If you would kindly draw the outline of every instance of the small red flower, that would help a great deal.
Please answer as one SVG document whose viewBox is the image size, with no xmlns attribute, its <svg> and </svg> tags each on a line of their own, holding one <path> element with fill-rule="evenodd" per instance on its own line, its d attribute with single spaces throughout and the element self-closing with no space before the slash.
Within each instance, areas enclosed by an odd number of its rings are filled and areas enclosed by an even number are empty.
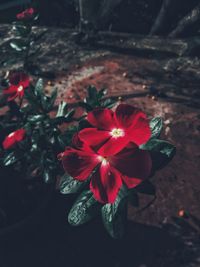
<svg viewBox="0 0 200 267">
<path fill-rule="evenodd" d="M 117 108 L 115 112 L 109 109 L 103 108 L 105 109 L 100 108 L 88 113 L 87 119 L 89 123 L 94 127 L 92 128 L 86 128 L 79 132 L 79 138 L 90 146 L 94 148 L 99 147 L 98 154 L 99 152 L 102 156 L 107 155 L 113 155 L 117 153 L 123 149 L 130 142 L 132 142 L 138 146 L 145 143 L 150 139 L 151 133 L 148 121 L 145 114 L 139 110 L 130 105 L 124 104 L 120 104 Z"/>
<path fill-rule="evenodd" d="M 17 73 L 12 73 L 9 78 L 10 86 L 2 92 L 6 95 L 9 95 L 8 100 L 9 102 L 17 97 L 22 98 L 24 95 L 24 90 L 30 85 L 30 81 L 29 76 L 24 73 L 20 73 L 16 72 Z"/>
<path fill-rule="evenodd" d="M 20 129 L 19 129 L 11 133 L 4 139 L 3 143 L 3 147 L 4 149 L 8 149 L 15 145 L 17 143 L 23 140 L 25 136 L 26 131 L 22 128 Z"/>
<path fill-rule="evenodd" d="M 124 182 L 128 188 L 133 188 L 149 177 L 151 171 L 152 163 L 150 155 L 148 151 L 140 150 L 137 145 L 131 143 L 121 151 L 115 155 L 106 154 L 104 153 L 96 152 L 87 145 L 76 138 L 73 139 L 75 145 L 78 145 L 78 148 L 73 148 L 69 147 L 62 153 L 58 156 L 62 161 L 65 171 L 75 179 L 82 181 L 87 180 L 91 174 L 90 188 L 97 200 L 102 203 L 113 203 L 117 196 L 119 190 Z"/>
<path fill-rule="evenodd" d="M 27 9 L 22 12 L 17 14 L 16 17 L 18 20 L 24 20 L 31 19 L 33 16 L 35 12 L 35 9 L 33 8 L 29 8 Z"/>
</svg>

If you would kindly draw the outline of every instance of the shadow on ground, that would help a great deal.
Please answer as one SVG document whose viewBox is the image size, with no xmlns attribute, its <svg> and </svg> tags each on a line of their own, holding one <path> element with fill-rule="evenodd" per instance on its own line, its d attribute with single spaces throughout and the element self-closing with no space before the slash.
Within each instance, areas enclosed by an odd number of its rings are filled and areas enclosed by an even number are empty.
<svg viewBox="0 0 200 267">
<path fill-rule="evenodd" d="M 103 267 L 101 266 L 110 267 L 169 267 L 190 266 L 198 260 L 199 244 L 199 235 L 195 225 L 199 224 L 198 219 L 194 225 L 188 224 L 188 221 L 175 219 L 173 224 L 166 224 L 161 227 L 149 226 L 143 224 L 128 222 L 127 233 L 123 240 L 113 240 L 108 236 L 103 227 L 100 220 L 94 221 L 86 225 L 79 227 L 72 227 L 66 224 L 66 216 L 67 212 L 66 205 L 71 199 L 56 195 L 54 200 L 47 213 L 43 222 L 38 225 L 21 232 L 8 236 L 1 240 L 0 263 L 0 267 L 33 267 L 60 267 L 64 266 L 75 267 Z"/>
</svg>

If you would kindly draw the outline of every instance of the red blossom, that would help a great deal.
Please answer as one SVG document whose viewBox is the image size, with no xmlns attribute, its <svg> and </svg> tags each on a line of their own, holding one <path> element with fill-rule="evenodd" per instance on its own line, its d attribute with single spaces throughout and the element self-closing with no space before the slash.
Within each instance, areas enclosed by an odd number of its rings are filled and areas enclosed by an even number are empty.
<svg viewBox="0 0 200 267">
<path fill-rule="evenodd" d="M 25 136 L 26 132 L 22 127 L 21 129 L 19 129 L 11 133 L 4 139 L 3 143 L 3 147 L 4 149 L 8 149 L 15 145 L 17 143 L 23 140 Z"/>
<path fill-rule="evenodd" d="M 109 109 L 104 108 L 100 108 L 88 113 L 87 119 L 89 123 L 94 127 L 92 128 L 86 128 L 79 132 L 79 138 L 90 146 L 94 148 L 99 148 L 98 152 L 103 156 L 106 155 L 113 155 L 117 153 L 123 149 L 130 141 L 138 146 L 145 143 L 150 139 L 151 133 L 148 121 L 145 114 L 141 111 L 130 105 L 124 104 L 119 104 L 115 112 Z"/>
<path fill-rule="evenodd" d="M 10 86 L 2 92 L 6 95 L 9 95 L 8 100 L 9 101 L 10 101 L 16 98 L 16 97 L 23 98 L 24 94 L 24 90 L 30 85 L 30 81 L 29 76 L 24 73 L 21 73 L 15 72 L 11 74 L 9 78 Z"/>
<path fill-rule="evenodd" d="M 90 188 L 94 195 L 95 199 L 102 203 L 113 203 L 117 196 L 119 190 L 124 182 L 128 188 L 133 188 L 149 177 L 151 171 L 152 163 L 150 155 L 148 151 L 140 150 L 137 145 L 131 143 L 125 148 L 115 155 L 101 153 L 101 148 L 97 153 L 90 147 L 76 138 L 73 138 L 76 146 L 78 143 L 78 148 L 73 148 L 69 147 L 62 153 L 58 157 L 62 159 L 64 170 L 75 179 L 82 181 L 87 180 L 91 174 Z"/>
<path fill-rule="evenodd" d="M 35 12 L 35 9 L 33 8 L 29 8 L 27 9 L 22 12 L 17 14 L 16 17 L 18 20 L 24 20 L 31 19 L 33 16 Z"/>
</svg>

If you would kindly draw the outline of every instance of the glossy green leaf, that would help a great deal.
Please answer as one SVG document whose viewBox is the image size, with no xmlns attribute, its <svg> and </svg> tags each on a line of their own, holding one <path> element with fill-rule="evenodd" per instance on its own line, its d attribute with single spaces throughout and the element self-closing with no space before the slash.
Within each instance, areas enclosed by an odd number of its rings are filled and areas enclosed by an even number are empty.
<svg viewBox="0 0 200 267">
<path fill-rule="evenodd" d="M 109 98 L 107 99 L 106 99 L 102 102 L 101 106 L 107 108 L 111 108 L 115 106 L 116 105 L 116 101 L 113 100 Z"/>
<path fill-rule="evenodd" d="M 157 152 L 158 152 L 165 155 L 166 157 L 171 159 L 175 154 L 176 150 L 175 146 L 166 141 L 161 140 L 157 139 L 151 139 L 144 145 L 140 146 L 141 149 Z"/>
<path fill-rule="evenodd" d="M 69 111 L 68 111 L 66 115 L 65 116 L 65 122 L 71 122 L 74 114 L 75 114 L 75 110 L 73 109 Z"/>
<path fill-rule="evenodd" d="M 124 234 L 126 218 L 128 193 L 128 189 L 123 185 L 119 192 L 117 197 L 114 203 L 112 204 L 107 204 L 102 207 L 102 217 L 103 223 L 107 231 L 111 237 L 116 238 L 122 238 Z"/>
<path fill-rule="evenodd" d="M 10 46 L 14 49 L 19 52 L 26 50 L 27 48 L 26 44 L 22 41 L 20 40 L 12 40 L 14 41 L 10 42 Z"/>
<path fill-rule="evenodd" d="M 50 98 L 49 99 L 48 108 L 47 106 L 48 110 L 51 110 L 53 108 L 55 101 L 57 97 L 57 89 L 55 88 L 52 92 Z"/>
<path fill-rule="evenodd" d="M 38 122 L 43 121 L 45 119 L 45 115 L 32 115 L 28 117 L 27 120 L 29 122 L 35 123 Z"/>
<path fill-rule="evenodd" d="M 100 204 L 94 199 L 93 194 L 89 189 L 88 191 L 84 191 L 78 198 L 72 207 L 69 213 L 68 217 L 68 221 L 71 225 L 76 226 L 83 224 L 89 221 L 98 214 L 100 206 Z"/>
<path fill-rule="evenodd" d="M 97 89 L 93 86 L 89 86 L 87 89 L 88 94 L 88 98 L 91 100 L 93 100 L 97 98 Z"/>
<path fill-rule="evenodd" d="M 30 30 L 30 27 L 28 27 L 22 24 L 14 24 L 12 29 L 18 34 L 16 35 L 19 35 L 23 37 L 27 37 L 27 36 L 30 32 L 31 28 Z"/>
<path fill-rule="evenodd" d="M 4 157 L 3 162 L 4 166 L 9 166 L 17 162 L 21 157 L 14 152 L 12 152 L 10 153 Z"/>
<path fill-rule="evenodd" d="M 83 108 L 88 112 L 93 110 L 93 107 L 89 104 L 85 102 L 79 102 L 79 106 Z"/>
<path fill-rule="evenodd" d="M 85 182 L 81 182 L 75 179 L 67 174 L 64 174 L 61 179 L 60 184 L 60 192 L 63 194 L 71 194 L 79 192 L 81 188 L 82 190 L 83 186 L 84 188 Z"/>
<path fill-rule="evenodd" d="M 38 79 L 37 84 L 36 82 L 35 89 L 36 95 L 40 95 L 39 96 L 44 92 L 44 86 L 43 79 L 39 78 L 41 79 Z"/>
<path fill-rule="evenodd" d="M 151 136 L 151 138 L 157 138 L 159 137 L 163 126 L 163 122 L 161 117 L 157 117 L 153 118 L 150 122 Z"/>
<path fill-rule="evenodd" d="M 59 105 L 58 107 L 58 111 L 57 112 L 56 117 L 64 117 L 65 113 L 66 115 L 67 103 L 62 101 Z"/>
<path fill-rule="evenodd" d="M 45 183 L 51 183 L 53 180 L 53 174 L 51 170 L 49 169 L 45 169 L 43 173 L 43 178 Z"/>
</svg>

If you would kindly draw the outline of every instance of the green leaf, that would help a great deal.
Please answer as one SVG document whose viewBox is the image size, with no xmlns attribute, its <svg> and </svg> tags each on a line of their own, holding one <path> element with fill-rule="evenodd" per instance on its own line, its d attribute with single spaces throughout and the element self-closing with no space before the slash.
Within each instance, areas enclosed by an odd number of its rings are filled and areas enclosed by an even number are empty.
<svg viewBox="0 0 200 267">
<path fill-rule="evenodd" d="M 63 194 L 70 194 L 77 193 L 82 188 L 85 184 L 85 182 L 81 182 L 75 179 L 67 174 L 64 174 L 61 179 L 60 184 L 60 192 Z"/>
<path fill-rule="evenodd" d="M 128 189 L 123 185 L 119 192 L 117 197 L 114 203 L 112 204 L 107 204 L 102 207 L 102 217 L 103 223 L 110 236 L 117 239 L 118 238 L 122 238 L 124 234 L 126 217 L 127 208 L 126 204 L 127 206 Z"/>
<path fill-rule="evenodd" d="M 97 97 L 97 89 L 93 86 L 89 86 L 87 89 L 89 99 L 92 100 L 96 99 Z"/>
<path fill-rule="evenodd" d="M 144 145 L 140 146 L 141 149 L 148 150 L 150 153 L 152 161 L 152 171 L 151 175 L 153 175 L 155 171 L 162 168 L 168 164 L 172 159 L 176 152 L 176 147 L 171 144 L 165 141 L 157 139 L 151 139 Z"/>
<path fill-rule="evenodd" d="M 171 159 L 175 154 L 176 150 L 175 146 L 166 141 L 157 139 L 151 139 L 144 145 L 140 146 L 141 149 L 147 150 L 155 152 L 160 152 L 160 153 L 165 155 L 167 158 Z"/>
<path fill-rule="evenodd" d="M 43 173 L 43 178 L 45 183 L 51 183 L 53 180 L 53 174 L 51 170 L 47 169 L 45 169 Z"/>
<path fill-rule="evenodd" d="M 151 137 L 152 138 L 158 138 L 160 135 L 163 125 L 162 118 L 160 117 L 156 117 L 154 118 L 150 121 Z"/>
<path fill-rule="evenodd" d="M 43 95 L 44 90 L 44 86 L 43 79 L 40 78 L 40 80 L 39 78 L 35 86 L 35 91 L 37 96 L 41 96 L 42 93 Z"/>
<path fill-rule="evenodd" d="M 72 207 L 69 213 L 68 217 L 68 221 L 71 225 L 76 226 L 83 224 L 89 221 L 94 217 L 96 216 L 99 210 L 100 204 L 94 199 L 93 194 L 89 189 L 88 191 L 84 191 L 78 198 L 75 203 Z"/>
<path fill-rule="evenodd" d="M 9 166 L 13 164 L 18 161 L 21 157 L 18 156 L 14 153 L 16 152 L 12 152 L 7 155 L 6 156 L 3 160 L 3 162 L 4 166 Z"/>
<path fill-rule="evenodd" d="M 79 106 L 83 108 L 88 112 L 93 110 L 93 107 L 89 104 L 85 102 L 79 102 Z"/>
<path fill-rule="evenodd" d="M 73 109 L 69 111 L 68 111 L 66 115 L 65 116 L 65 122 L 71 122 L 74 114 L 75 114 L 75 110 Z"/>
<path fill-rule="evenodd" d="M 102 102 L 101 106 L 103 107 L 110 108 L 114 107 L 116 103 L 117 102 L 109 98 L 107 99 L 106 99 Z"/>
<path fill-rule="evenodd" d="M 32 115 L 28 117 L 27 120 L 29 122 L 35 123 L 38 122 L 43 121 L 45 119 L 45 115 Z"/>
<path fill-rule="evenodd" d="M 19 35 L 23 37 L 27 37 L 27 36 L 30 32 L 31 28 L 30 30 L 30 27 L 28 27 L 22 24 L 17 24 L 15 23 L 12 28 L 13 30 L 14 31 Z"/>
<path fill-rule="evenodd" d="M 103 98 L 107 93 L 107 90 L 104 88 L 102 89 L 98 92 L 97 96 L 99 100 Z"/>
<path fill-rule="evenodd" d="M 57 97 L 57 88 L 55 88 L 52 92 L 50 97 L 49 100 L 49 101 L 47 109 L 50 110 L 53 108 L 55 101 Z"/>
<path fill-rule="evenodd" d="M 67 103 L 62 101 L 59 105 L 58 107 L 58 111 L 57 112 L 56 117 L 63 117 L 65 115 L 67 107 Z"/>
<path fill-rule="evenodd" d="M 27 48 L 26 44 L 22 41 L 20 40 L 15 40 L 11 42 L 10 41 L 10 46 L 14 49 L 19 52 L 26 50 Z"/>
</svg>

